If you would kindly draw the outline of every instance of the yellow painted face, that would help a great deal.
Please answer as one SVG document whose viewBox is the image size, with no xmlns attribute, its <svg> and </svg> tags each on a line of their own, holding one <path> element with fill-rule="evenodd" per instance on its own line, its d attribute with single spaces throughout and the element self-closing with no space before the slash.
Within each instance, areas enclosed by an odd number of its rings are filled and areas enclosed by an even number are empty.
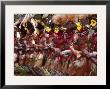
<svg viewBox="0 0 110 89">
<path fill-rule="evenodd" d="M 54 32 L 57 33 L 59 32 L 59 28 L 57 27 L 56 26 Z"/>
<path fill-rule="evenodd" d="M 77 24 L 76 22 L 77 28 L 77 30 L 80 31 L 82 27 L 81 23 L 79 21 Z"/>
<path fill-rule="evenodd" d="M 14 65 L 17 67 L 19 67 L 19 64 L 17 63 Z"/>
<path fill-rule="evenodd" d="M 35 27 L 35 25 L 36 23 L 34 19 L 32 17 L 31 22 Z"/>
<path fill-rule="evenodd" d="M 46 26 L 42 21 L 41 23 L 45 28 Z"/>
<path fill-rule="evenodd" d="M 91 22 L 91 24 L 90 25 L 94 27 L 94 25 L 95 27 L 97 23 L 96 20 L 92 19 Z"/>
<path fill-rule="evenodd" d="M 47 28 L 46 26 L 45 31 L 50 32 L 51 30 L 48 26 Z"/>
<path fill-rule="evenodd" d="M 38 34 L 39 36 L 39 31 L 36 27 L 34 33 L 34 34 Z"/>
</svg>

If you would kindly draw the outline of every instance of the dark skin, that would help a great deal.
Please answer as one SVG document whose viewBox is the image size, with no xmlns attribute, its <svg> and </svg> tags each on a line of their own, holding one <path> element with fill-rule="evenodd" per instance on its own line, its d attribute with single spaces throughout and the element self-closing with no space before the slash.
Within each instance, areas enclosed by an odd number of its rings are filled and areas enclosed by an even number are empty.
<svg viewBox="0 0 110 89">
<path fill-rule="evenodd" d="M 61 18 L 59 18 L 58 23 L 60 24 L 56 24 L 52 22 L 50 24 L 49 21 L 52 18 L 50 18 L 47 17 L 38 21 L 36 20 L 38 24 L 36 27 L 38 29 L 39 33 L 40 34 L 36 34 L 34 33 L 35 29 L 33 25 L 30 20 L 31 18 L 23 22 L 22 21 L 15 26 L 18 28 L 13 28 L 15 29 L 14 38 L 14 45 L 19 47 L 20 49 L 19 51 L 15 49 L 14 48 L 14 52 L 18 54 L 17 62 L 22 65 L 33 65 L 34 67 L 35 62 L 33 62 L 32 63 L 31 58 L 27 57 L 32 55 L 30 54 L 34 54 L 34 56 L 38 56 L 38 54 L 44 54 L 42 55 L 46 58 L 41 59 L 43 60 L 38 62 L 42 64 L 41 65 L 37 70 L 37 66 L 35 68 L 33 67 L 37 72 L 38 74 L 39 72 L 38 70 L 42 67 L 52 70 L 52 69 L 55 70 L 59 71 L 64 72 L 64 75 L 70 75 L 81 76 L 79 75 L 85 76 L 89 75 L 89 74 L 91 70 L 91 64 L 94 63 L 91 59 L 91 57 L 89 57 L 85 54 L 83 54 L 83 50 L 85 49 L 89 52 L 92 53 L 93 51 L 97 51 L 97 36 L 95 33 L 89 40 L 88 37 L 88 32 L 85 32 L 89 29 L 85 26 L 83 26 L 81 30 L 82 31 L 77 31 L 76 23 L 74 23 L 72 19 L 71 21 L 68 16 L 68 18 L 66 22 L 63 22 Z M 76 60 L 81 60 L 77 56 L 79 50 L 81 53 L 81 58 L 86 57 L 86 63 L 80 68 L 74 67 L 74 64 L 71 64 Z M 89 24 L 91 23 L 91 19 L 95 19 L 96 21 L 96 15 L 90 15 L 85 18 L 80 19 L 79 22 L 81 22 L 83 25 Z M 60 55 L 60 53 L 61 52 L 65 50 L 70 50 L 70 44 L 72 44 L 73 48 L 73 53 L 67 57 L 65 57 L 62 55 Z M 49 34 L 49 37 L 45 37 L 45 28 L 43 24 L 40 22 L 42 22 L 52 30 L 49 32 L 46 33 Z M 20 57 L 20 53 L 18 53 L 21 49 L 23 55 L 24 54 L 27 56 L 22 60 Z M 54 62 L 53 62 L 56 57 L 58 57 L 60 61 L 59 60 L 58 64 L 54 64 Z M 15 32 L 20 32 L 20 39 L 17 39 L 15 34 L 17 33 Z M 55 27 L 57 27 L 59 28 L 59 32 L 57 33 L 54 32 Z M 93 31 L 94 29 L 97 34 L 97 27 L 95 26 L 91 28 Z M 78 38 L 76 41 L 74 38 L 74 34 L 78 34 Z M 24 39 L 26 42 L 26 49 L 24 48 Z M 53 47 L 48 47 L 50 43 L 53 43 Z M 58 50 L 59 54 L 57 56 L 56 54 Z M 64 28 L 66 28 L 66 31 L 63 31 Z M 35 42 L 35 43 L 31 41 L 34 40 Z M 23 46 L 23 47 L 20 48 L 19 46 Z M 21 28 L 19 28 L 20 24 L 21 26 Z M 35 51 L 35 55 L 34 53 Z M 37 64 L 37 60 L 36 63 Z M 36 75 L 35 73 L 34 75 Z M 67 34 L 64 34 L 65 33 Z M 76 37 L 77 39 L 77 36 Z"/>
</svg>

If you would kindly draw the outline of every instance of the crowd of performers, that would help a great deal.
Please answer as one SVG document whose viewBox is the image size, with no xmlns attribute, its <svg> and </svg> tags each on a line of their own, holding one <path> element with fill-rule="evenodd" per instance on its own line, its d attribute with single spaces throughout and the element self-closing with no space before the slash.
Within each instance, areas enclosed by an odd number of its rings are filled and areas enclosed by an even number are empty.
<svg viewBox="0 0 110 89">
<path fill-rule="evenodd" d="M 41 14 L 40 20 L 39 18 L 38 20 L 37 15 L 31 14 L 27 14 L 25 15 L 20 15 L 18 19 L 15 21 L 14 26 L 14 59 L 15 73 L 16 75 L 20 75 L 19 71 L 16 70 L 16 67 L 25 67 L 29 68 L 29 71 L 31 71 L 32 75 L 36 76 L 39 75 L 43 76 L 48 75 L 52 76 L 53 75 L 59 76 L 63 75 L 74 76 L 96 76 L 97 74 L 97 16 L 96 14 L 82 15 L 66 14 L 68 15 L 45 14 Z"/>
</svg>

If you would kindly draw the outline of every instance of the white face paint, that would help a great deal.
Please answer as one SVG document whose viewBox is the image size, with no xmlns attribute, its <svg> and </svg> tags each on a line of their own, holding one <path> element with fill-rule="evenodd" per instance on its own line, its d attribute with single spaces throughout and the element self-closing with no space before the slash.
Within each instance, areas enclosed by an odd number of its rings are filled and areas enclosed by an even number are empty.
<svg viewBox="0 0 110 89">
<path fill-rule="evenodd" d="M 22 54 L 22 51 L 19 51 L 20 54 Z"/>
<path fill-rule="evenodd" d="M 33 54 L 32 55 L 31 53 L 30 58 L 33 58 Z"/>
<path fill-rule="evenodd" d="M 89 27 L 91 26 L 87 24 L 86 27 L 90 28 Z"/>
<path fill-rule="evenodd" d="M 43 54 L 41 52 L 38 57 L 38 59 L 43 59 Z"/>
<path fill-rule="evenodd" d="M 14 62 L 17 61 L 17 55 L 18 54 L 14 53 Z"/>
<path fill-rule="evenodd" d="M 45 37 L 49 37 L 49 34 L 45 33 Z"/>
<path fill-rule="evenodd" d="M 35 28 L 35 21 L 32 17 L 31 22 Z"/>
<path fill-rule="evenodd" d="M 44 18 L 45 18 L 49 15 L 47 14 L 45 14 L 41 17 Z"/>
<path fill-rule="evenodd" d="M 79 68 L 80 68 L 86 63 L 86 59 L 84 57 L 83 59 L 74 61 L 73 63 L 74 65 L 75 66 Z"/>
<path fill-rule="evenodd" d="M 24 40 L 24 43 L 27 44 L 27 42 L 28 41 Z"/>
<path fill-rule="evenodd" d="M 80 58 L 81 56 L 82 55 L 78 53 L 77 56 L 77 58 Z"/>
<path fill-rule="evenodd" d="M 32 44 L 35 44 L 35 42 L 36 41 L 32 40 Z"/>
<path fill-rule="evenodd" d="M 20 38 L 20 34 L 21 33 L 17 32 L 17 38 Z"/>
<path fill-rule="evenodd" d="M 49 20 L 49 23 L 51 23 L 51 20 Z"/>
<path fill-rule="evenodd" d="M 74 41 L 77 41 L 79 37 L 78 38 L 78 34 L 74 34 Z"/>
</svg>

